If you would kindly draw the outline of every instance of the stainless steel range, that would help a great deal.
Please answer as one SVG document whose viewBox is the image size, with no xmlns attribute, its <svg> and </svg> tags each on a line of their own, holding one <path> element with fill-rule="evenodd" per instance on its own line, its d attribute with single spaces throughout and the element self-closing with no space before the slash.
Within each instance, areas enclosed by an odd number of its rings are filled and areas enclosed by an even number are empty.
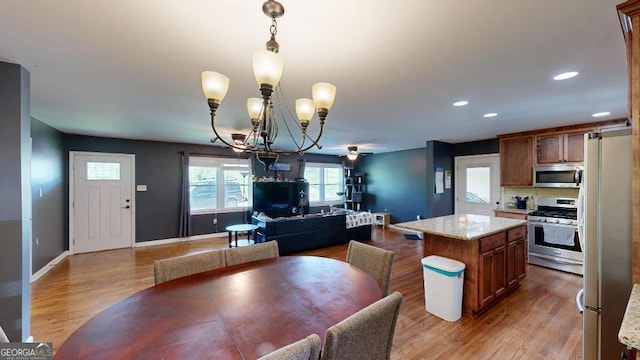
<svg viewBox="0 0 640 360">
<path fill-rule="evenodd" d="M 529 263 L 582 275 L 583 255 L 577 231 L 577 198 L 539 197 L 538 202 L 538 210 L 528 213 Z"/>
</svg>

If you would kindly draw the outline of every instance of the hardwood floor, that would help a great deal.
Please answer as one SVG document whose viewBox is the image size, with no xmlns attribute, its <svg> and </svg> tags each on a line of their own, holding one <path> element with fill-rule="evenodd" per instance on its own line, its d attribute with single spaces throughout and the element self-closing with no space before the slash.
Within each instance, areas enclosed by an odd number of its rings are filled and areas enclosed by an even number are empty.
<svg viewBox="0 0 640 360">
<path fill-rule="evenodd" d="M 393 344 L 392 359 L 581 359 L 581 316 L 575 308 L 574 298 L 582 283 L 582 277 L 531 265 L 521 287 L 488 312 L 477 319 L 463 318 L 453 324 L 427 313 L 424 307 L 423 274 L 420 262 L 422 251 L 422 241 L 407 240 L 400 234 L 389 229 L 375 228 L 369 243 L 395 252 L 389 292 L 399 291 L 404 295 Z M 209 249 L 227 247 L 226 237 L 180 243 L 69 256 L 32 285 L 32 334 L 37 341 L 53 342 L 54 350 L 84 322 L 113 303 L 153 284 L 153 260 Z M 329 257 L 342 260 L 346 258 L 347 244 L 304 252 L 299 254 Z"/>
</svg>

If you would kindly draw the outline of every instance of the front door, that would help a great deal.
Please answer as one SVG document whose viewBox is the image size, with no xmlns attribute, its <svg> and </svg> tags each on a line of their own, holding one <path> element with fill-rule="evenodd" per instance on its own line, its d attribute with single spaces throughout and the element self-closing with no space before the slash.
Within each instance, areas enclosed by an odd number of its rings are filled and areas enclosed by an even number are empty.
<svg viewBox="0 0 640 360">
<path fill-rule="evenodd" d="M 71 152 L 70 157 L 70 215 L 71 230 L 70 249 L 73 253 L 98 251 L 133 246 L 134 203 L 132 195 L 134 160 L 134 155 L 98 153 L 81 153 Z"/>
<path fill-rule="evenodd" d="M 499 154 L 492 154 L 490 155 L 482 155 L 458 157 L 455 158 L 455 191 L 456 195 L 455 208 L 455 214 L 472 214 L 492 216 L 500 197 L 500 163 Z"/>
</svg>

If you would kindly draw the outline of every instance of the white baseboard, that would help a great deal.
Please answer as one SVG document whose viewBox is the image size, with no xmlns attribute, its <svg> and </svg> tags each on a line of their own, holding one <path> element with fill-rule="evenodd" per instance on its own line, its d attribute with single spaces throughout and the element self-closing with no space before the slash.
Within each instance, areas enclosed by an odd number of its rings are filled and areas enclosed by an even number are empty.
<svg viewBox="0 0 640 360">
<path fill-rule="evenodd" d="M 191 237 L 174 238 L 155 240 L 140 242 L 136 242 L 133 247 L 142 247 L 158 245 L 176 243 L 188 241 L 192 241 L 206 239 L 213 237 L 225 237 L 229 235 L 226 231 L 221 233 L 215 233 L 199 235 L 189 236 Z"/>
<path fill-rule="evenodd" d="M 69 251 L 65 251 L 59 255 L 38 271 L 35 273 L 31 275 L 30 282 L 33 283 L 45 274 L 56 265 L 65 258 L 69 255 Z"/>
<path fill-rule="evenodd" d="M 144 247 L 158 245 L 200 240 L 207 239 L 213 237 L 227 237 L 229 233 L 225 232 L 220 233 L 215 233 L 199 235 L 181 238 L 175 238 L 156 240 L 134 243 L 134 248 L 139 247 Z M 30 282 L 32 283 L 36 281 L 40 278 L 56 265 L 69 255 L 70 255 L 70 251 L 65 251 L 59 255 L 38 271 L 31 275 Z"/>
</svg>

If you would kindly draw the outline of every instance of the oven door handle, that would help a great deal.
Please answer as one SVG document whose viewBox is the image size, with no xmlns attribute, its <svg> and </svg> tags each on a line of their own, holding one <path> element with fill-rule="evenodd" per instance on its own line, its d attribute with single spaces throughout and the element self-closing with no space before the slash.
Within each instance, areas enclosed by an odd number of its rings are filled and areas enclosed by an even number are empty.
<svg viewBox="0 0 640 360">
<path fill-rule="evenodd" d="M 558 263 L 562 264 L 575 265 L 582 265 L 582 262 L 578 261 L 566 260 L 561 260 L 555 257 L 551 256 L 533 253 L 529 253 L 529 256 L 532 256 L 541 258 Z"/>
<path fill-rule="evenodd" d="M 543 228 L 544 226 L 544 224 L 561 227 L 567 227 L 574 228 L 576 232 L 577 231 L 578 231 L 576 225 L 564 224 L 550 222 L 544 223 L 528 221 L 530 222 L 528 224 L 533 226 L 535 227 L 539 227 Z"/>
</svg>

